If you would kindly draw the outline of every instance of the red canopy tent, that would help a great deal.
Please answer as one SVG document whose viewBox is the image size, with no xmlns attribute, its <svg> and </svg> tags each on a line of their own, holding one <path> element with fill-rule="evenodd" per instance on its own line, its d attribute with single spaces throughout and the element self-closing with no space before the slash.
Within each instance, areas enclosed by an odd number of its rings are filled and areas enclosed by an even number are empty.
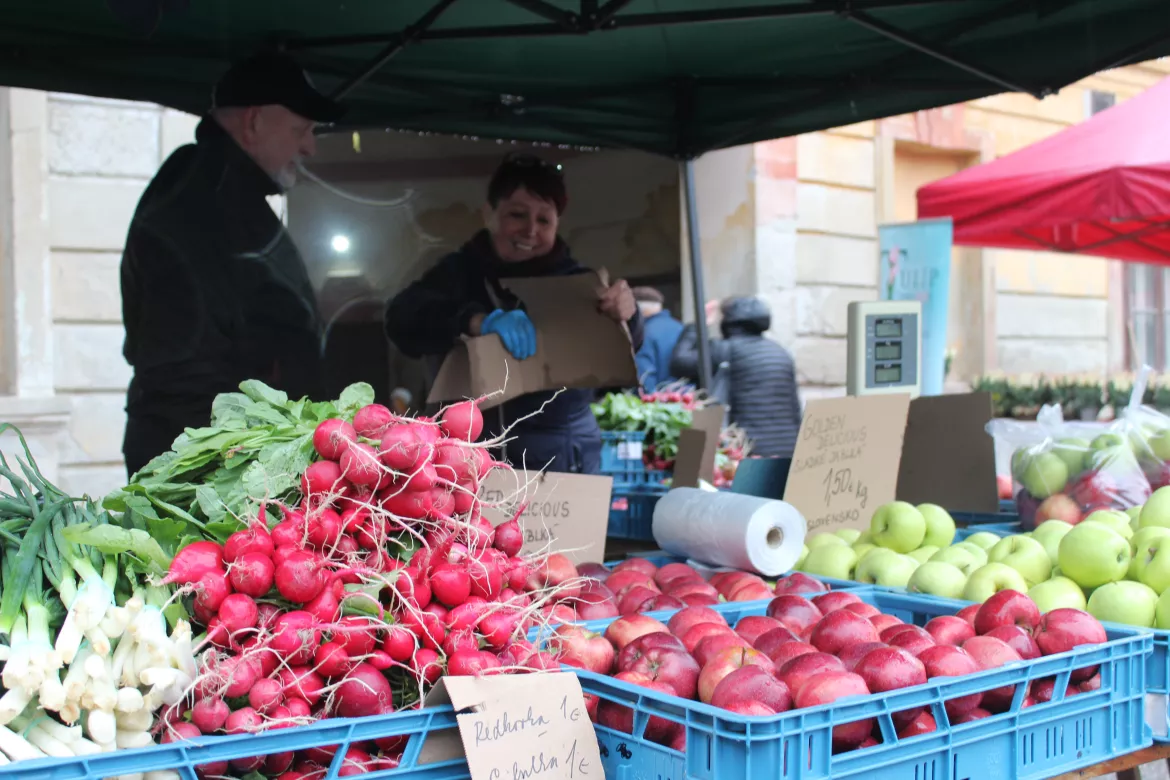
<svg viewBox="0 0 1170 780">
<path fill-rule="evenodd" d="M 1143 262 L 1170 264 L 1170 130 L 1170 77 L 1143 93 L 1051 137 L 1002 158 L 963 171 L 917 190 L 919 219 L 951 216 L 954 224 L 954 242 L 961 245 L 1068 252 Z"/>
</svg>

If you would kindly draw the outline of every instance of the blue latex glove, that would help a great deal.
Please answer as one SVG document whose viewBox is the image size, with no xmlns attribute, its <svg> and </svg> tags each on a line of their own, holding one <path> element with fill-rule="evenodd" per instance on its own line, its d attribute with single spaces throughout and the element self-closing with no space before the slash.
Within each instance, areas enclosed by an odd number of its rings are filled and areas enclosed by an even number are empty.
<svg viewBox="0 0 1170 780">
<path fill-rule="evenodd" d="M 513 357 L 522 360 L 534 355 L 536 347 L 536 334 L 534 326 L 525 312 L 520 310 L 505 311 L 497 308 L 483 319 L 480 330 L 482 335 L 493 333 L 498 334 L 505 347 Z"/>
</svg>

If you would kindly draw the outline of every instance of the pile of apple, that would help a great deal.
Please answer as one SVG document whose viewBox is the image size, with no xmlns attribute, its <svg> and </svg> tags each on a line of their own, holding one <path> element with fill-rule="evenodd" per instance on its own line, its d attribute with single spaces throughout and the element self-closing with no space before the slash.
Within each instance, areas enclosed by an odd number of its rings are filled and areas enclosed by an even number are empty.
<svg viewBox="0 0 1170 780">
<path fill-rule="evenodd" d="M 663 623 L 643 614 L 617 618 L 600 634 L 572 624 L 559 626 L 547 643 L 562 663 L 666 694 L 692 699 L 742 715 L 769 716 L 795 709 L 824 705 L 846 697 L 883 693 L 926 683 L 931 678 L 960 676 L 1107 641 L 1102 623 L 1085 611 L 1065 608 L 1042 614 L 1036 604 L 1023 593 L 1004 589 L 980 605 L 931 619 L 923 628 L 907 624 L 846 591 L 832 591 L 810 599 L 790 594 L 775 597 L 761 614 L 742 617 L 733 628 L 719 612 L 703 606 L 687 607 Z M 948 700 L 943 705 L 951 726 L 1008 711 L 1017 687 L 1012 684 Z M 874 718 L 833 727 L 833 748 L 837 752 L 879 744 L 882 735 Z M 586 700 L 595 723 L 623 733 L 633 733 L 633 711 L 627 706 L 591 696 Z M 929 708 L 920 707 L 893 715 L 899 739 L 934 731 L 938 726 Z M 644 737 L 677 750 L 686 750 L 683 725 L 661 717 L 650 717 Z M 1065 697 L 1101 687 L 1096 666 L 1073 671 Z M 1022 704 L 1027 707 L 1053 699 L 1054 678 L 1031 681 Z"/>
<path fill-rule="evenodd" d="M 1062 438 L 1036 446 L 1018 449 L 1013 453 L 1011 465 L 1012 477 L 1017 486 L 1015 494 L 1017 509 L 1022 523 L 1028 530 L 1049 519 L 1058 519 L 1072 523 L 1101 509 L 1124 509 L 1144 503 L 1153 489 L 1170 484 L 1170 466 L 1160 454 L 1170 455 L 1170 431 L 1148 435 L 1106 432 L 1090 440 L 1079 438 Z"/>
</svg>

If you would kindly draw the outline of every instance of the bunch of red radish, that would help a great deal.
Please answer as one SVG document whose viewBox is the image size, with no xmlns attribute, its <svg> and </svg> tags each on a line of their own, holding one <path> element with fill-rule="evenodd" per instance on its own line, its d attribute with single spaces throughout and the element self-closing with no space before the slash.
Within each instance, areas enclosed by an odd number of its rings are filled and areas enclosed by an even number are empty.
<svg viewBox="0 0 1170 780">
<path fill-rule="evenodd" d="M 677 612 L 664 624 L 646 615 L 629 615 L 612 621 L 602 635 L 580 626 L 559 626 L 548 642 L 566 664 L 671 695 L 693 699 L 743 715 L 763 716 L 830 703 L 840 698 L 886 692 L 926 683 L 930 678 L 960 676 L 1106 641 L 1105 630 L 1095 617 L 1076 609 L 1055 609 L 1041 616 L 1034 602 L 1021 592 L 1005 590 L 954 615 L 937 616 L 921 627 L 907 624 L 846 591 L 828 591 L 823 584 L 800 574 L 779 581 L 778 595 L 761 614 L 745 616 L 731 628 L 722 614 L 705 606 L 689 606 Z M 947 700 L 943 707 L 952 726 L 1009 710 L 1015 694 L 1014 684 Z M 882 736 L 874 718 L 833 727 L 833 745 L 836 752 L 879 744 Z M 600 726 L 632 734 L 633 714 L 627 705 L 595 699 L 589 701 L 591 715 Z M 685 729 L 669 718 L 651 717 L 644 733 L 646 739 L 684 751 Z M 935 731 L 937 725 L 928 707 L 894 714 L 899 739 Z M 655 578 L 689 577 L 686 565 L 672 563 L 657 569 L 651 561 L 633 559 L 622 565 Z M 1100 688 L 1101 680 L 1096 666 L 1073 671 L 1064 697 Z M 1022 700 L 1026 708 L 1054 698 L 1054 677 L 1032 681 Z M 796 593 L 810 591 L 826 590 L 809 599 Z"/>
<path fill-rule="evenodd" d="M 300 504 L 280 507 L 283 519 L 271 527 L 263 504 L 255 521 L 220 544 L 200 540 L 176 554 L 166 581 L 189 588 L 195 621 L 206 628 L 205 648 L 198 658 L 199 673 L 190 701 L 164 713 L 159 725 L 164 742 L 215 733 L 246 733 L 332 718 L 387 714 L 405 702 L 419 703 L 426 687 L 444 674 L 464 675 L 559 668 L 554 657 L 524 640 L 526 630 L 545 619 L 574 620 L 579 575 L 570 560 L 558 554 L 531 560 L 520 556 L 524 536 L 515 517 L 495 528 L 481 513 L 478 482 L 496 465 L 479 442 L 483 419 L 473 401 L 447 407 L 436 420 L 399 418 L 377 404 L 359 410 L 352 425 L 341 419 L 326 420 L 315 430 L 314 445 L 321 458 L 304 471 Z M 286 780 L 306 780 L 326 771 L 335 749 L 308 750 L 199 766 L 201 776 L 257 773 Z M 398 738 L 353 745 L 343 758 L 342 776 L 397 767 L 406 740 Z"/>
</svg>

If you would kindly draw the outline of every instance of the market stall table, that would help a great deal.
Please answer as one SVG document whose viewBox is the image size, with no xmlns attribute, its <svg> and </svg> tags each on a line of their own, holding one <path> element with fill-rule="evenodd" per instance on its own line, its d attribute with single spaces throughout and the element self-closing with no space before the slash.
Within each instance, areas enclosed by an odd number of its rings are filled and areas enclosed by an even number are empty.
<svg viewBox="0 0 1170 780">
<path fill-rule="evenodd" d="M 1153 762 L 1170 759 L 1170 744 L 1160 743 L 1144 749 L 1113 758 L 1079 770 L 1057 776 L 1050 780 L 1085 780 L 1116 773 L 1118 780 L 1140 780 L 1139 767 Z"/>
</svg>

